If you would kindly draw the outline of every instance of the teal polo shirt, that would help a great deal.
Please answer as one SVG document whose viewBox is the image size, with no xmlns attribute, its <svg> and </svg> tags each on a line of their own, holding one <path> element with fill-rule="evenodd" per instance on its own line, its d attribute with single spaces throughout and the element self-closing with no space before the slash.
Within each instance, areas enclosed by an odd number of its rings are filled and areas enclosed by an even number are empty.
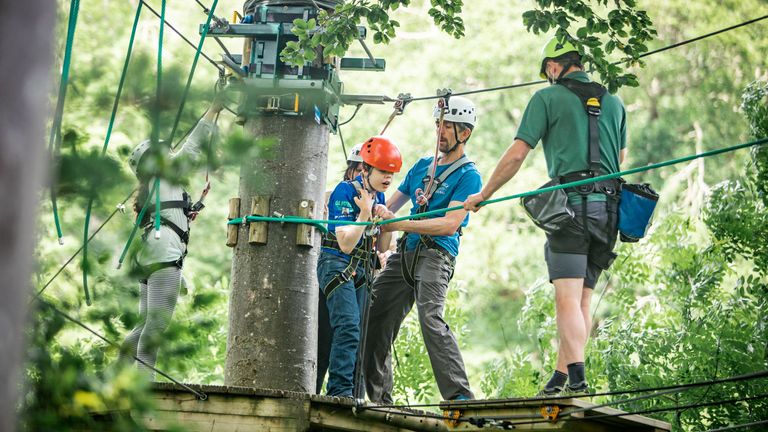
<svg viewBox="0 0 768 432">
<path fill-rule="evenodd" d="M 540 140 L 542 142 L 550 179 L 569 173 L 589 169 L 588 141 L 588 116 L 579 97 L 563 86 L 555 84 L 540 90 L 533 95 L 524 113 L 516 138 L 526 142 L 531 148 L 535 148 Z M 600 137 L 600 147 L 602 174 L 619 173 L 619 152 L 626 147 L 626 111 L 620 97 L 606 93 L 601 102 L 601 114 L 599 119 Z M 568 73 L 568 78 L 587 83 L 591 81 L 588 75 L 582 71 Z M 605 195 L 597 193 L 589 196 L 588 201 L 605 201 Z"/>
</svg>

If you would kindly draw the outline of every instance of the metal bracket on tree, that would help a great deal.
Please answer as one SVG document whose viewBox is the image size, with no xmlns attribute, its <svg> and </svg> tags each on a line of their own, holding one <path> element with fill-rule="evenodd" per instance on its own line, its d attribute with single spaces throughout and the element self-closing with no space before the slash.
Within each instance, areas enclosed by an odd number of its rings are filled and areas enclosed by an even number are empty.
<svg viewBox="0 0 768 432">
<path fill-rule="evenodd" d="M 315 119 L 319 123 L 325 123 L 333 133 L 337 132 L 339 109 L 342 103 L 342 83 L 339 78 L 339 70 L 359 70 L 384 71 L 386 61 L 369 56 L 363 59 L 324 57 L 320 47 L 315 60 L 296 66 L 284 63 L 279 56 L 289 42 L 295 42 L 299 38 L 292 33 L 295 19 L 307 20 L 317 19 L 320 9 L 332 9 L 335 2 L 318 2 L 314 0 L 305 0 L 286 3 L 258 1 L 247 2 L 242 15 L 236 13 L 232 23 L 212 26 L 206 36 L 215 38 L 230 37 L 244 38 L 243 54 L 224 55 L 223 65 L 242 79 L 243 96 L 237 110 L 239 117 L 274 115 L 304 116 Z M 366 30 L 359 27 L 360 38 L 364 38 Z M 290 105 L 283 98 L 289 94 L 292 98 Z M 235 22 L 238 16 L 241 21 Z"/>
</svg>

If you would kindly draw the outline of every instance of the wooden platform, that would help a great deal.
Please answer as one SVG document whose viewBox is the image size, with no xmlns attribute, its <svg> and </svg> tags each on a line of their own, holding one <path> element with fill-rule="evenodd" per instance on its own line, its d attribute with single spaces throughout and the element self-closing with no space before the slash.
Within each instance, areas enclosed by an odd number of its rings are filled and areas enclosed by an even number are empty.
<svg viewBox="0 0 768 432">
<path fill-rule="evenodd" d="M 189 385 L 209 396 L 204 401 L 180 387 L 172 384 L 156 383 L 153 388 L 156 410 L 153 414 L 141 417 L 134 415 L 134 420 L 152 430 L 163 431 L 175 426 L 188 431 L 260 431 L 280 432 L 307 431 L 370 431 L 374 432 L 498 430 L 502 429 L 548 431 L 638 431 L 659 432 L 671 430 L 668 423 L 637 415 L 614 416 L 622 411 L 606 407 L 600 408 L 579 399 L 544 400 L 528 399 L 482 400 L 445 403 L 441 405 L 442 413 L 396 408 L 380 408 L 372 406 L 356 407 L 352 400 L 348 399 L 281 391 L 232 387 Z"/>
</svg>

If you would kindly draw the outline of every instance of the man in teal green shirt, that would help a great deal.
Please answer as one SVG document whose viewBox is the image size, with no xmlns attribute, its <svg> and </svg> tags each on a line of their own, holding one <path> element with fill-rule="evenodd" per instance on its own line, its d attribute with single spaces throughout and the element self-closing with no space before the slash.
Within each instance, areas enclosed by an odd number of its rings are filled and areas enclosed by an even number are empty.
<svg viewBox="0 0 768 432">
<path fill-rule="evenodd" d="M 607 92 L 599 98 L 601 111 L 597 122 L 599 133 L 599 162 L 596 155 L 590 158 L 589 118 L 584 103 L 571 88 L 590 83 L 590 78 L 583 70 L 580 53 L 570 41 L 552 38 L 544 48 L 540 75 L 554 85 L 536 92 L 530 100 L 513 143 L 501 158 L 492 175 L 480 193 L 468 197 L 464 204 L 464 209 L 478 211 L 480 202 L 487 200 L 516 174 L 530 151 L 542 141 L 549 177 L 565 183 L 600 175 L 618 172 L 626 153 L 626 113 L 621 99 Z M 552 396 L 564 393 L 580 393 L 588 391 L 584 367 L 584 350 L 591 327 L 590 305 L 593 289 L 602 271 L 611 265 L 616 256 L 613 252 L 617 236 L 618 181 L 603 181 L 590 186 L 567 189 L 570 204 L 577 216 L 563 228 L 546 236 L 545 254 L 550 280 L 554 285 L 559 343 L 559 349 L 556 370 L 539 395 Z"/>
</svg>

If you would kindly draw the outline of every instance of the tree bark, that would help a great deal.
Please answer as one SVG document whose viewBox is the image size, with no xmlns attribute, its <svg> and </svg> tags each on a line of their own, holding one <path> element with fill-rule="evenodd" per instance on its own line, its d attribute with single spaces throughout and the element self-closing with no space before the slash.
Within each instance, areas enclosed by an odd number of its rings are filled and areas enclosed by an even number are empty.
<svg viewBox="0 0 768 432">
<path fill-rule="evenodd" d="M 56 8 L 48 2 L 40 0 L 0 0 L 0 102 L 0 198 L 5 205 L 0 206 L 0 275 L 2 279 L 0 286 L 0 421 L 0 431 L 13 431 L 16 426 L 16 409 L 22 366 L 23 336 L 35 238 L 34 232 L 43 165 L 44 130 L 51 62 L 51 40 Z"/>
<path fill-rule="evenodd" d="M 316 369 L 316 328 L 318 285 L 316 275 L 316 264 L 320 249 L 319 233 L 314 233 L 314 247 L 297 246 L 297 224 L 268 223 L 267 245 L 248 244 L 248 228 L 241 227 L 233 258 L 229 312 L 229 330 L 224 383 L 229 385 L 286 390 L 314 393 Z M 315 201 L 315 218 L 322 214 L 327 166 L 328 126 L 316 124 L 311 117 L 269 116 L 250 118 L 245 125 L 246 131 L 256 139 L 274 137 L 276 141 L 270 146 L 261 148 L 258 156 L 242 161 L 240 183 L 241 215 L 249 214 L 253 196 L 270 196 L 270 217 L 275 211 L 285 215 L 297 215 L 301 201 Z"/>
</svg>

